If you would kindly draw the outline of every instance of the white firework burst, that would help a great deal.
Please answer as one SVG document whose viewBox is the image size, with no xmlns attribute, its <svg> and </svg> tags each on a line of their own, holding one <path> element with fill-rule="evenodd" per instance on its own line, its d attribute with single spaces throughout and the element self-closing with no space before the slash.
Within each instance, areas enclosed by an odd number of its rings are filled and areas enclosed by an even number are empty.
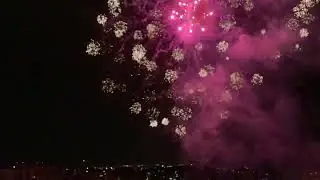
<svg viewBox="0 0 320 180">
<path fill-rule="evenodd" d="M 180 62 L 184 60 L 184 54 L 183 49 L 179 48 L 175 48 L 172 53 L 172 55 L 173 59 L 177 61 L 178 62 Z"/>
<path fill-rule="evenodd" d="M 257 73 L 253 75 L 251 81 L 252 84 L 255 85 L 259 85 L 263 84 L 263 76 L 262 76 L 258 73 Z"/>
<path fill-rule="evenodd" d="M 149 122 L 149 126 L 153 128 L 158 126 L 158 122 L 155 120 L 150 120 Z"/>
<path fill-rule="evenodd" d="M 124 35 L 127 31 L 128 30 L 127 23 L 123 21 L 119 21 L 115 23 L 114 26 L 114 33 L 117 38 L 120 38 L 124 36 Z"/>
<path fill-rule="evenodd" d="M 107 19 L 108 19 L 106 15 L 102 14 L 100 14 L 97 16 L 97 20 L 98 24 L 105 25 L 107 21 Z"/>
<path fill-rule="evenodd" d="M 182 125 L 177 125 L 175 129 L 175 133 L 180 136 L 182 137 L 182 136 L 186 135 L 187 131 L 186 133 L 186 127 Z"/>
<path fill-rule="evenodd" d="M 144 46 L 140 44 L 137 44 L 133 47 L 132 52 L 132 59 L 137 62 L 139 63 L 137 64 L 141 64 L 143 59 L 144 59 L 147 52 L 147 51 Z"/>
<path fill-rule="evenodd" d="M 115 17 L 119 16 L 119 15 L 122 11 L 120 6 L 121 6 L 120 0 L 108 0 L 107 5 L 108 3 L 109 12 Z"/>
<path fill-rule="evenodd" d="M 243 75 L 239 72 L 235 72 L 231 74 L 230 77 L 230 84 L 232 89 L 238 90 L 242 88 L 244 84 L 245 81 Z"/>
<path fill-rule="evenodd" d="M 165 73 L 164 81 L 165 80 L 167 82 L 171 83 L 175 81 L 177 78 L 178 80 L 178 75 L 177 71 L 169 69 L 167 69 Z"/>
<path fill-rule="evenodd" d="M 299 34 L 300 38 L 304 38 L 308 37 L 309 33 L 308 29 L 304 28 L 301 28 L 299 32 Z"/>
<path fill-rule="evenodd" d="M 216 47 L 218 52 L 223 53 L 227 51 L 229 46 L 229 43 L 226 41 L 220 41 L 217 45 Z"/>
<path fill-rule="evenodd" d="M 100 54 L 100 52 L 101 48 L 99 43 L 93 40 L 91 40 L 91 41 L 87 46 L 87 48 L 86 53 L 92 56 L 96 56 Z"/>
<path fill-rule="evenodd" d="M 142 105 L 138 102 L 134 102 L 136 103 L 133 103 L 129 109 L 130 109 L 131 113 L 135 114 L 139 114 L 142 110 Z"/>
<path fill-rule="evenodd" d="M 162 125 L 167 126 L 169 123 L 170 122 L 168 118 L 163 118 L 161 122 Z"/>
</svg>

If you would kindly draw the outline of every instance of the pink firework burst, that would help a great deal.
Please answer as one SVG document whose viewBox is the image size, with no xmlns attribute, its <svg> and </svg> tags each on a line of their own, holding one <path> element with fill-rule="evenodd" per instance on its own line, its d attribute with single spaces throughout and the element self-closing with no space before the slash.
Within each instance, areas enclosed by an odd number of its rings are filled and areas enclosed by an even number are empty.
<svg viewBox="0 0 320 180">
<path fill-rule="evenodd" d="M 208 5 L 208 0 L 179 0 L 179 1 L 175 3 L 171 12 L 169 15 L 169 18 L 177 28 L 177 31 L 183 34 L 187 33 L 189 35 L 197 33 L 205 33 L 209 29 L 208 24 L 212 18 L 211 18 L 214 14 L 213 10 L 210 10 L 210 9 Z"/>
</svg>

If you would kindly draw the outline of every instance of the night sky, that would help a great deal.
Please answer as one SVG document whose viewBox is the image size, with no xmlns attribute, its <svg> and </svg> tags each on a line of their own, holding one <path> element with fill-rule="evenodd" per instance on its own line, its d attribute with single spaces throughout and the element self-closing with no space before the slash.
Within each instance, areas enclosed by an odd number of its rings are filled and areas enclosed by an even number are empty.
<svg viewBox="0 0 320 180">
<path fill-rule="evenodd" d="M 8 34 L 3 34 L 4 38 L 8 43 L 3 45 L 5 49 L 4 58 L 6 63 L 3 67 L 2 96 L 2 121 L 0 134 L 2 139 L 0 158 L 2 163 L 17 160 L 31 161 L 38 160 L 43 160 L 56 163 L 73 162 L 80 162 L 84 159 L 94 162 L 138 163 L 142 162 L 149 163 L 164 161 L 165 162 L 174 162 L 179 159 L 178 150 L 179 144 L 168 135 L 157 130 L 153 130 L 136 122 L 138 120 L 129 116 L 127 102 L 121 98 L 108 98 L 101 90 L 101 80 L 105 78 L 105 62 L 108 57 L 92 57 L 85 54 L 85 49 L 88 41 L 95 36 L 99 37 L 98 25 L 95 20 L 98 11 L 103 9 L 104 1 L 83 1 L 53 2 L 27 2 L 17 5 L 10 5 L 9 9 L 15 9 L 14 13 L 10 12 L 6 18 L 10 24 Z M 283 73 L 280 79 L 287 81 L 282 85 L 298 96 L 301 101 L 301 125 L 307 136 L 320 140 L 320 130 L 319 115 L 320 109 L 319 82 L 320 74 L 316 67 L 312 67 L 307 63 L 300 69 L 301 73 L 287 74 Z M 316 34 L 314 39 L 309 41 L 308 50 L 301 58 L 317 60 L 317 51 L 320 43 Z M 292 63 L 290 68 L 294 69 L 302 64 Z"/>
<path fill-rule="evenodd" d="M 9 19 L 11 25 L 8 39 L 9 43 L 6 48 L 7 63 L 4 69 L 5 79 L 3 86 L 4 91 L 2 101 L 2 133 L 1 157 L 4 161 L 19 160 L 43 160 L 57 162 L 79 162 L 85 159 L 94 162 L 101 162 L 105 163 L 112 162 L 122 163 L 173 161 L 179 158 L 174 156 L 177 144 L 171 141 L 168 136 L 158 133 L 142 126 L 138 126 L 136 121 L 128 115 L 127 103 L 117 99 L 108 98 L 101 90 L 101 82 L 105 77 L 105 62 L 108 57 L 94 58 L 85 54 L 85 48 L 90 38 L 100 34 L 95 20 L 97 11 L 101 11 L 104 1 L 95 1 L 41 2 L 26 3 L 18 5 L 19 12 Z"/>
</svg>

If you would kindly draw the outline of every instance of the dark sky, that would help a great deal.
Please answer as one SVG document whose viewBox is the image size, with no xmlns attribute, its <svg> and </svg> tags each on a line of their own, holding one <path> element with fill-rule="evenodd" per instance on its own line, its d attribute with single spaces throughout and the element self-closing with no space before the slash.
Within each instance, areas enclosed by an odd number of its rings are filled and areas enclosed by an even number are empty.
<svg viewBox="0 0 320 180">
<path fill-rule="evenodd" d="M 105 6 L 104 1 L 85 1 L 54 2 L 25 2 L 19 5 L 15 4 L 10 5 L 8 9 L 10 13 L 6 17 L 10 25 L 8 34 L 5 38 L 8 42 L 5 49 L 6 65 L 3 69 L 5 82 L 2 86 L 2 117 L 1 132 L 2 142 L 0 159 L 4 161 L 17 160 L 46 160 L 56 162 L 79 162 L 83 159 L 99 162 L 148 162 L 169 161 L 176 159 L 174 143 L 165 135 L 151 130 L 146 126 L 141 126 L 133 118 L 129 118 L 127 111 L 127 102 L 106 97 L 101 90 L 101 81 L 105 76 L 105 62 L 109 57 L 93 58 L 85 54 L 86 44 L 90 39 L 100 35 L 95 19 L 98 12 Z"/>
<path fill-rule="evenodd" d="M 105 76 L 105 62 L 108 57 L 95 58 L 85 55 L 85 48 L 88 41 L 92 38 L 99 37 L 100 33 L 95 19 L 98 12 L 103 10 L 104 1 L 83 1 L 51 2 L 25 2 L 21 4 L 12 4 L 7 8 L 9 13 L 5 15 L 8 23 L 8 33 L 3 35 L 6 43 L 4 57 L 6 65 L 2 67 L 3 75 L 1 99 L 2 107 L 0 132 L 2 140 L 0 151 L 0 158 L 3 162 L 13 160 L 46 160 L 54 162 L 79 162 L 83 159 L 101 162 L 148 162 L 173 161 L 177 159 L 177 143 L 168 136 L 137 123 L 135 119 L 129 117 L 127 111 L 127 103 L 124 101 L 108 98 L 101 92 L 101 81 Z M 300 95 L 305 109 L 304 113 L 308 119 L 307 126 L 313 127 L 314 135 L 320 130 L 318 119 L 320 106 L 318 93 L 320 89 L 317 82 L 320 76 L 316 69 L 307 64 L 301 71 L 301 75 L 290 76 L 293 89 Z M 310 45 L 310 54 L 301 58 L 311 59 L 317 51 L 315 47 Z M 316 37 L 312 43 L 319 47 L 319 41 Z"/>
</svg>

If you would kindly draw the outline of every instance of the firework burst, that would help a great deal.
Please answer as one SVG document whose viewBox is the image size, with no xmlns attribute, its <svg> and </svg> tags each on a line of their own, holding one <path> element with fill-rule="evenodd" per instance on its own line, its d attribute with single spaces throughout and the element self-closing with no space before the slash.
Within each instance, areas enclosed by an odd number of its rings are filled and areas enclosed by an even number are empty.
<svg viewBox="0 0 320 180">
<path fill-rule="evenodd" d="M 97 21 L 101 26 L 103 34 L 100 40 L 91 40 L 87 47 L 86 53 L 93 56 L 102 55 L 113 57 L 114 61 L 130 71 L 125 84 L 120 84 L 122 76 L 114 76 L 108 73 L 108 78 L 102 82 L 102 90 L 108 94 L 119 92 L 132 94 L 132 99 L 128 105 L 128 111 L 139 119 L 144 118 L 147 126 L 154 128 L 164 126 L 170 129 L 179 136 L 184 136 L 189 133 L 188 128 L 190 121 L 202 123 L 204 119 L 210 119 L 209 127 L 214 130 L 216 136 L 222 123 L 233 117 L 234 102 L 239 104 L 242 91 L 247 93 L 249 88 L 262 88 L 265 80 L 263 72 L 246 73 L 241 67 L 246 66 L 253 60 L 261 62 L 263 59 L 263 64 L 276 64 L 281 60 L 282 54 L 289 53 L 288 46 L 301 50 L 301 46 L 297 42 L 311 36 L 307 26 L 315 19 L 310 10 L 318 4 L 320 0 L 302 0 L 290 9 L 286 8 L 287 14 L 283 17 L 267 17 L 276 19 L 284 24 L 277 27 L 271 26 L 269 22 L 265 22 L 266 16 L 254 8 L 261 8 L 261 2 L 248 0 L 221 0 L 217 1 L 203 0 L 141 1 L 129 1 L 107 0 L 108 11 L 97 16 Z M 261 23 L 254 23 L 257 17 L 261 17 Z M 204 117 L 200 120 L 193 117 Z"/>
</svg>

